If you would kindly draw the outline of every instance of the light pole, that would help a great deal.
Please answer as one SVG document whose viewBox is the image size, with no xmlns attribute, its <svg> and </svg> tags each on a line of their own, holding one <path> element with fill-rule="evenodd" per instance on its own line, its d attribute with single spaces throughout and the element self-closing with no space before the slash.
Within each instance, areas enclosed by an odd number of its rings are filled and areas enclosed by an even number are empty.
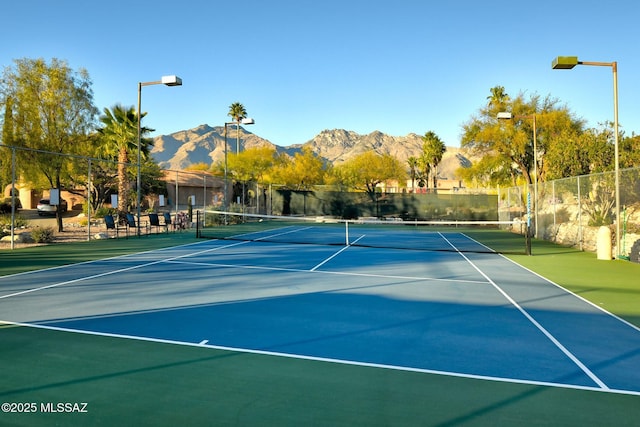
<svg viewBox="0 0 640 427">
<path fill-rule="evenodd" d="M 538 177 L 537 164 L 538 158 L 537 153 L 537 137 L 536 114 L 534 113 L 530 115 L 518 115 L 514 116 L 509 112 L 500 112 L 497 116 L 498 119 L 507 120 L 523 118 L 532 119 L 533 135 L 534 168 L 534 219 L 535 237 L 538 238 Z"/>
<path fill-rule="evenodd" d="M 142 87 L 146 86 L 163 84 L 167 86 L 182 86 L 182 79 L 174 75 L 170 75 L 168 76 L 162 76 L 160 81 L 142 82 L 138 82 L 138 93 L 137 116 L 137 235 L 140 236 L 141 199 L 141 99 Z M 177 199 L 176 201 L 176 207 L 177 205 Z"/>
<path fill-rule="evenodd" d="M 615 204 L 616 226 L 616 260 L 621 255 L 620 250 L 620 193 L 619 170 L 619 137 L 618 114 L 618 93 L 617 70 L 617 62 L 595 62 L 579 61 L 577 56 L 558 56 L 552 62 L 552 69 L 572 69 L 577 65 L 600 66 L 612 67 L 613 77 L 614 107 L 614 147 L 615 191 Z"/>
<path fill-rule="evenodd" d="M 228 185 L 227 181 L 228 167 L 228 157 L 227 130 L 227 126 L 231 124 L 237 124 L 239 133 L 239 124 L 247 125 L 251 125 L 255 124 L 254 119 L 250 118 L 244 118 L 240 121 L 232 122 L 225 122 L 224 125 L 224 211 L 227 212 L 228 210 Z M 238 142 L 239 138 L 238 136 Z M 238 145 L 239 146 L 239 141 Z"/>
</svg>

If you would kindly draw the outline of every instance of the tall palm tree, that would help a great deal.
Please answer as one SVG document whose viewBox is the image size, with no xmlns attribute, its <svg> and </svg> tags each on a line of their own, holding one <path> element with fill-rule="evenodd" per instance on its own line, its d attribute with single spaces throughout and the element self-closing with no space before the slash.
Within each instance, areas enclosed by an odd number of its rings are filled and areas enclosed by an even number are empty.
<svg viewBox="0 0 640 427">
<path fill-rule="evenodd" d="M 423 142 L 423 151 L 422 155 L 427 163 L 428 163 L 432 178 L 434 192 L 437 192 L 437 168 L 443 157 L 444 152 L 446 151 L 446 147 L 442 140 L 432 131 L 428 131 L 422 138 Z"/>
<path fill-rule="evenodd" d="M 488 103 L 488 107 L 494 108 L 498 111 L 502 110 L 505 103 L 510 100 L 509 95 L 505 92 L 505 88 L 502 86 L 496 86 L 490 89 L 491 95 L 487 97 Z"/>
<path fill-rule="evenodd" d="M 428 187 L 430 168 L 430 164 L 427 158 L 424 153 L 420 153 L 422 154 L 417 158 L 417 171 L 418 185 L 420 188 L 424 187 Z"/>
<path fill-rule="evenodd" d="M 239 152 L 240 141 L 239 140 L 239 125 L 242 120 L 247 117 L 247 113 L 245 107 L 239 102 L 235 102 L 231 104 L 229 109 L 228 116 L 232 117 L 233 120 L 236 124 L 237 143 L 236 148 L 236 154 L 240 153 Z"/>
<path fill-rule="evenodd" d="M 416 170 L 418 166 L 418 159 L 414 156 L 410 156 L 407 160 L 410 169 L 411 183 L 411 187 L 412 193 L 415 193 L 415 188 Z"/>
<path fill-rule="evenodd" d="M 102 155 L 118 161 L 118 212 L 128 212 L 130 183 L 126 171 L 133 153 L 138 152 L 137 140 L 138 136 L 137 129 L 138 117 L 134 106 L 127 108 L 117 103 L 111 109 L 105 108 L 104 114 L 99 118 L 104 127 L 97 129 L 101 139 L 101 145 L 97 151 Z M 141 152 L 146 158 L 151 144 L 150 139 L 141 138 Z M 154 130 L 142 126 L 141 136 Z M 141 118 L 147 114 L 141 113 Z"/>
</svg>

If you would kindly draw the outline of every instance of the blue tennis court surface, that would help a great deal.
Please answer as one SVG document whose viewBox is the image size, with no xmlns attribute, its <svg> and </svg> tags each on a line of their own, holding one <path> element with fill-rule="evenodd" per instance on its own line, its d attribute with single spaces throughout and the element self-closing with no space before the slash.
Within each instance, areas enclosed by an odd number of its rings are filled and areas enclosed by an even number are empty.
<svg viewBox="0 0 640 427">
<path fill-rule="evenodd" d="M 640 394 L 640 330 L 495 253 L 395 250 L 345 246 L 281 244 L 209 240 L 190 245 L 15 275 L 0 277 L 0 321 L 103 334 L 307 358 L 481 378 Z M 454 234 L 443 236 L 453 246 L 470 244 L 465 236 Z"/>
</svg>

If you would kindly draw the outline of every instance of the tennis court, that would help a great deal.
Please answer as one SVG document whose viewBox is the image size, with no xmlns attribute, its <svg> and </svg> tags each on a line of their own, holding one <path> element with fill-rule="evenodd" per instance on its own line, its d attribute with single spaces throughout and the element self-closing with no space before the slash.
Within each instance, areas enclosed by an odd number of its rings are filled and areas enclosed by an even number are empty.
<svg viewBox="0 0 640 427">
<path fill-rule="evenodd" d="M 39 330 L 80 332 L 96 337 L 185 347 L 205 351 L 273 357 L 286 363 L 316 362 L 424 376 L 437 375 L 485 382 L 547 387 L 637 397 L 640 393 L 640 331 L 636 327 L 504 257 L 462 232 L 428 232 L 425 250 L 384 248 L 378 239 L 392 239 L 391 234 L 375 235 L 375 244 L 366 244 L 367 234 L 352 229 L 351 238 L 363 246 L 323 244 L 319 240 L 327 236 L 327 229 L 310 225 L 299 228 L 289 226 L 256 232 L 246 240 L 200 240 L 188 244 L 0 277 L 0 313 L 4 324 L 36 326 Z M 278 239 L 285 234 L 308 233 L 311 244 L 287 244 Z"/>
</svg>

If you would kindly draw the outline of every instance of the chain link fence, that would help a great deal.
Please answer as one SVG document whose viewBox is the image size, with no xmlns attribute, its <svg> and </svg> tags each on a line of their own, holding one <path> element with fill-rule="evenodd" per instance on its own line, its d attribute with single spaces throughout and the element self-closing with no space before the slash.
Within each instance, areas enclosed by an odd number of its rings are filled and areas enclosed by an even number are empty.
<svg viewBox="0 0 640 427">
<path fill-rule="evenodd" d="M 501 220 L 515 220 L 530 221 L 533 233 L 536 237 L 587 251 L 595 251 L 598 243 L 597 238 L 600 227 L 604 226 L 610 228 L 613 253 L 638 261 L 638 246 L 640 246 L 640 167 L 619 170 L 620 218 L 616 218 L 615 199 L 615 172 L 610 172 L 573 177 L 537 183 L 537 199 L 535 185 L 514 187 L 501 189 L 499 200 L 499 212 Z M 616 221 L 620 221 L 620 248 L 616 247 Z"/>
<path fill-rule="evenodd" d="M 272 185 L 262 188 L 258 187 L 258 194 L 262 194 L 262 201 L 258 200 L 257 208 L 263 207 L 266 212 L 255 212 L 282 215 L 325 216 L 347 219 L 366 217 L 387 218 L 400 218 L 406 220 L 490 220 L 494 221 L 498 219 L 497 204 L 497 194 L 490 194 L 483 192 L 466 193 L 462 191 L 453 193 L 444 191 L 421 194 L 402 192 L 389 192 L 377 191 L 373 193 L 346 191 L 341 188 L 323 185 L 308 186 L 303 190 L 297 190 L 279 185 Z"/>
<path fill-rule="evenodd" d="M 224 198 L 224 182 L 222 178 L 203 171 L 186 171 L 162 170 L 145 162 L 139 169 L 136 163 L 108 160 L 84 156 L 0 145 L 0 154 L 2 161 L 2 174 L 0 178 L 0 248 L 7 247 L 11 248 L 54 241 L 88 240 L 109 237 L 103 218 L 107 215 L 113 215 L 117 222 L 124 223 L 125 213 L 133 214 L 141 225 L 149 225 L 148 213 L 170 214 L 174 224 L 179 213 L 191 214 L 192 210 L 211 206 L 222 207 Z M 138 197 L 138 173 L 140 173 L 141 192 Z"/>
<path fill-rule="evenodd" d="M 525 186 L 494 190 L 462 189 L 421 194 L 405 192 L 349 192 L 336 186 L 306 185 L 304 190 L 296 190 L 280 185 L 233 181 L 202 171 L 157 170 L 144 165 L 140 169 L 142 189 L 140 197 L 140 223 L 148 213 L 169 213 L 174 219 L 184 212 L 190 219 L 195 209 L 283 215 L 332 216 L 343 218 L 371 217 L 453 221 L 460 220 L 519 221 L 522 225 L 530 221 L 532 234 L 536 237 L 588 251 L 596 250 L 598 229 L 602 226 L 610 227 L 613 246 L 617 240 L 615 221 L 620 221 L 620 250 L 614 247 L 614 253 L 634 259 L 640 246 L 640 168 L 620 170 L 620 219 L 615 216 L 615 174 L 610 172 L 562 179 Z M 33 227 L 39 217 L 55 216 L 58 205 L 37 207 L 44 201 L 59 195 L 61 227 L 66 236 L 73 234 L 84 240 L 92 239 L 105 230 L 102 218 L 105 214 L 138 213 L 137 164 L 0 145 L 0 153 L 3 162 L 2 195 L 0 202 L 0 236 L 13 245 L 16 234 Z M 517 226 L 512 231 L 522 233 L 527 227 Z"/>
</svg>

